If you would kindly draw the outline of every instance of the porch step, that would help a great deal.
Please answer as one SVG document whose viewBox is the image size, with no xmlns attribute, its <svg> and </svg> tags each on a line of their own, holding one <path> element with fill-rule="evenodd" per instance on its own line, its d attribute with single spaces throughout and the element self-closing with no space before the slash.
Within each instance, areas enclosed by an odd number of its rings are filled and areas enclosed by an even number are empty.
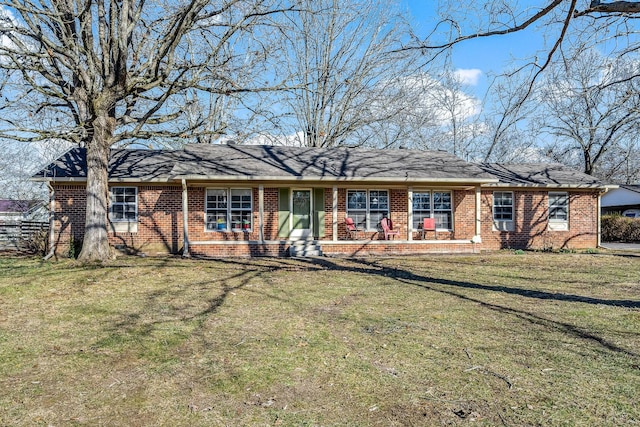
<svg viewBox="0 0 640 427">
<path fill-rule="evenodd" d="M 289 255 L 292 257 L 302 257 L 323 256 L 322 249 L 320 245 L 317 241 L 311 240 L 298 240 L 296 241 L 292 241 L 289 248 Z"/>
</svg>

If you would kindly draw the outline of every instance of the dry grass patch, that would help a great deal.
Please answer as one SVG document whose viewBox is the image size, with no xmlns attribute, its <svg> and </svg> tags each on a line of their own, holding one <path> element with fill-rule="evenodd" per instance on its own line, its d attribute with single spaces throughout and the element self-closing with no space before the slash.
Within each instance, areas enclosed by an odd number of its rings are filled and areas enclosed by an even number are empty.
<svg viewBox="0 0 640 427">
<path fill-rule="evenodd" d="M 486 425 L 634 425 L 640 423 L 637 397 L 640 393 L 640 258 L 606 255 L 501 253 L 477 256 L 303 260 L 272 259 L 204 261 L 176 259 L 122 258 L 104 266 L 84 267 L 69 261 L 47 263 L 25 258 L 0 257 L 0 425 L 378 425 L 382 426 L 479 424 Z"/>
</svg>

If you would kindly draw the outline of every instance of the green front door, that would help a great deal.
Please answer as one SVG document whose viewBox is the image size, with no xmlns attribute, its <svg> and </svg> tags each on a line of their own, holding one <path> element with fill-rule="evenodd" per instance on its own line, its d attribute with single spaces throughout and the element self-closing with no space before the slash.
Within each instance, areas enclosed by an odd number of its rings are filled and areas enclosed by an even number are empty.
<svg viewBox="0 0 640 427">
<path fill-rule="evenodd" d="M 312 234 L 312 197 L 311 190 L 300 190 L 294 189 L 291 193 L 291 200 L 292 224 L 291 237 L 306 237 Z"/>
</svg>

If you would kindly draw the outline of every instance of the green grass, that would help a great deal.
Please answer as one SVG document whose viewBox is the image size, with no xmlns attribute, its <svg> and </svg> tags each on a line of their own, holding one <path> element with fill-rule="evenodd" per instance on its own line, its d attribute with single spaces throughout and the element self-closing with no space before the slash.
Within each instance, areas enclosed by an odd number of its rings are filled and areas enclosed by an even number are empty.
<svg viewBox="0 0 640 427">
<path fill-rule="evenodd" d="M 349 425 L 353 426 L 464 425 L 472 422 L 479 425 L 611 426 L 640 425 L 640 257 L 600 254 L 502 253 L 488 255 L 350 259 L 297 260 L 273 259 L 203 261 L 172 258 L 121 258 L 102 266 L 85 267 L 68 260 L 48 264 L 35 259 L 0 256 L 0 425 L 216 426 L 233 425 Z"/>
</svg>

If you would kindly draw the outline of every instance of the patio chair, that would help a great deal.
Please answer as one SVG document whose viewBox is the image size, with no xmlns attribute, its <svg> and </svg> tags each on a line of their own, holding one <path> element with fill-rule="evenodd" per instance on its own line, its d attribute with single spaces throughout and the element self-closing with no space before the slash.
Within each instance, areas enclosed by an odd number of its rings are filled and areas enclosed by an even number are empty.
<svg viewBox="0 0 640 427">
<path fill-rule="evenodd" d="M 429 231 L 433 231 L 435 240 L 437 240 L 437 234 L 435 222 L 435 218 L 424 218 L 423 221 L 422 234 L 422 238 L 424 241 L 426 237 L 426 233 Z"/>
<path fill-rule="evenodd" d="M 364 233 L 364 231 L 358 227 L 357 227 L 352 218 L 347 217 L 346 219 L 345 217 L 345 225 L 347 233 L 348 238 L 351 240 L 358 240 L 358 233 L 360 232 Z"/>
<path fill-rule="evenodd" d="M 385 240 L 389 240 L 389 237 L 395 238 L 396 235 L 400 235 L 398 230 L 393 230 L 393 225 L 392 221 L 388 218 L 384 217 L 380 222 L 380 224 L 383 230 Z"/>
</svg>

